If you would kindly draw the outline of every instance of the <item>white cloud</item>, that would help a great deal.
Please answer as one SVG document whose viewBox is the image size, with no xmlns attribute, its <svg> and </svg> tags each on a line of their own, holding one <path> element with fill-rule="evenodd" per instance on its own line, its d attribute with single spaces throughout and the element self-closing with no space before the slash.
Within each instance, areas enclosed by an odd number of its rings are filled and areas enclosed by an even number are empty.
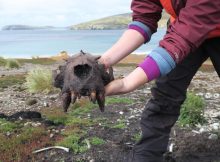
<svg viewBox="0 0 220 162">
<path fill-rule="evenodd" d="M 103 17 L 116 14 L 130 12 L 130 4 L 131 0 L 107 0 L 109 1 L 101 0 L 88 0 L 84 1 L 80 0 L 0 0 L 0 27 L 4 25 L 11 24 L 17 24 L 40 25 L 66 26 L 81 22 Z"/>
</svg>

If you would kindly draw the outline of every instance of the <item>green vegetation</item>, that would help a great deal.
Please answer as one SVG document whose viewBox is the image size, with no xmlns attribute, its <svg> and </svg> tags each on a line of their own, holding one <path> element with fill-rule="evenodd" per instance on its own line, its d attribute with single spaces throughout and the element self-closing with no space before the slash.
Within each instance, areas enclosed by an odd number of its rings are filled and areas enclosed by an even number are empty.
<svg viewBox="0 0 220 162">
<path fill-rule="evenodd" d="M 206 121 L 203 115 L 204 113 L 205 102 L 204 101 L 201 97 L 194 95 L 196 94 L 191 93 L 187 93 L 187 98 L 181 108 L 181 113 L 178 121 L 179 125 L 183 126 L 187 126 L 187 125 L 191 126 L 195 126 L 196 124 L 201 123 L 201 124 L 205 122 Z"/>
<path fill-rule="evenodd" d="M 126 128 L 126 127 L 125 123 L 119 123 L 111 127 L 117 129 L 122 129 Z"/>
<path fill-rule="evenodd" d="M 10 69 L 15 68 L 19 68 L 21 66 L 19 62 L 17 60 L 13 59 L 7 59 L 5 66 L 6 68 Z"/>
<path fill-rule="evenodd" d="M 19 68 L 21 66 L 18 60 L 14 59 L 5 59 L 2 57 L 0 57 L 0 66 L 6 67 L 6 68 L 10 69 L 15 68 Z"/>
<path fill-rule="evenodd" d="M 7 60 L 2 57 L 0 57 L 0 66 L 5 66 L 7 61 Z"/>
<path fill-rule="evenodd" d="M 105 18 L 104 18 L 97 20 L 87 22 L 72 26 L 71 29 L 76 30 L 91 30 L 89 29 L 95 30 L 112 29 L 125 29 L 129 23 L 130 21 L 131 23 L 131 18 L 130 14 L 122 14 L 120 15 L 113 16 Z"/>
<path fill-rule="evenodd" d="M 135 134 L 132 139 L 136 142 L 138 142 L 141 138 L 141 133 L 139 132 Z"/>
<path fill-rule="evenodd" d="M 25 75 L 13 75 L 8 76 L 0 77 L 0 88 L 7 88 L 7 87 L 19 84 L 23 84 L 25 81 Z"/>
<path fill-rule="evenodd" d="M 35 93 L 40 92 L 44 92 L 48 93 L 54 90 L 54 88 L 52 84 L 52 74 L 51 70 L 43 68 L 36 68 L 28 73 L 26 79 L 26 83 L 25 83 L 29 92 Z"/>
<path fill-rule="evenodd" d="M 71 149 L 75 154 L 80 153 L 86 152 L 88 149 L 88 148 L 87 144 L 85 140 L 81 140 L 82 136 L 81 138 L 82 135 L 76 134 L 72 134 L 74 135 L 70 135 L 66 137 L 61 141 L 57 143 L 57 144 Z"/>
<path fill-rule="evenodd" d="M 106 102 L 106 105 L 114 104 L 118 103 L 123 104 L 131 104 L 135 102 L 133 100 L 129 98 L 119 97 L 109 97 L 107 98 L 105 104 Z"/>
<path fill-rule="evenodd" d="M 73 116 L 77 116 L 85 114 L 91 112 L 91 110 L 92 110 L 97 107 L 97 104 L 94 104 L 89 101 L 90 100 L 85 99 L 83 100 L 79 100 L 81 101 L 77 102 L 70 107 L 71 111 L 70 114 Z"/>
<path fill-rule="evenodd" d="M 86 119 L 78 117 L 72 117 L 68 120 L 68 124 L 66 124 L 71 126 L 72 125 L 81 127 L 83 126 L 86 127 L 84 126 L 88 127 L 86 126 L 92 126 L 93 123 L 94 125 L 94 121 L 89 119 Z"/>
<path fill-rule="evenodd" d="M 101 145 L 105 144 L 105 141 L 102 139 L 98 137 L 92 137 L 90 140 L 91 144 L 94 145 Z"/>
<path fill-rule="evenodd" d="M 122 29 L 126 29 L 128 24 L 132 21 L 131 13 L 127 13 L 125 14 L 121 14 L 108 17 L 102 18 L 100 19 L 74 25 L 70 28 L 73 30 L 104 30 L 109 29 L 107 30 Z M 168 21 L 169 15 L 165 12 L 163 12 L 163 14 L 162 18 L 159 22 L 159 27 L 166 27 L 167 19 Z"/>
<path fill-rule="evenodd" d="M 57 111 L 56 108 L 53 112 L 49 112 L 46 114 L 46 118 L 50 120 L 51 121 L 52 121 L 56 124 L 58 124 L 67 125 L 67 124 L 69 120 L 69 116 L 63 112 L 61 111 Z"/>
<path fill-rule="evenodd" d="M 81 133 L 78 132 L 77 134 L 76 132 L 67 136 L 61 141 L 57 143 L 57 144 L 71 149 L 75 154 L 79 153 L 83 153 L 87 151 L 88 150 L 90 146 L 89 146 L 90 144 L 96 146 L 105 144 L 105 141 L 102 139 L 98 137 L 94 137 L 86 139 L 87 138 L 83 138 L 84 135 L 85 137 L 85 132 Z"/>
<path fill-rule="evenodd" d="M 119 120 L 117 124 L 112 126 L 111 128 L 120 129 L 125 129 L 126 127 L 125 121 L 124 120 L 120 120 L 120 122 Z"/>
<path fill-rule="evenodd" d="M 22 125 L 18 124 L 10 123 L 10 125 L 7 121 L 8 128 L 7 126 L 7 129 L 3 131 L 9 130 L 12 131 L 9 137 L 7 137 L 3 134 L 5 133 L 0 132 L 0 154 L 1 160 L 6 161 L 22 161 L 21 159 L 25 156 L 30 155 L 34 148 L 32 145 L 33 142 L 36 142 L 36 139 L 40 140 L 40 138 L 46 135 L 45 132 L 44 128 L 37 127 L 39 128 L 25 127 L 19 129 L 21 130 L 17 130 L 16 135 L 13 131 L 16 127 L 20 127 Z M 41 143 L 37 145 L 45 145 L 45 142 L 49 145 L 49 141 L 45 141 L 41 141 Z M 33 145 L 36 147 L 36 144 Z"/>
<path fill-rule="evenodd" d="M 2 133 L 11 132 L 20 127 L 19 125 L 5 120 L 6 119 L 0 119 L 0 133 Z"/>
<path fill-rule="evenodd" d="M 6 161 L 26 161 L 26 157 L 31 154 L 32 151 L 38 148 L 50 145 L 57 145 L 64 146 L 70 148 L 73 152 L 75 154 L 83 153 L 90 149 L 91 146 L 96 146 L 105 144 L 107 142 L 105 140 L 99 137 L 88 137 L 87 130 L 91 127 L 99 125 L 99 122 L 108 124 L 112 128 L 122 129 L 126 127 L 125 122 L 123 119 L 116 123 L 116 125 L 111 124 L 107 122 L 109 121 L 102 117 L 93 119 L 88 117 L 88 113 L 94 110 L 94 108 L 98 109 L 98 104 L 93 104 L 87 99 L 81 99 L 71 106 L 67 113 L 64 113 L 62 109 L 57 107 L 42 110 L 43 117 L 52 121 L 56 124 L 65 126 L 65 130 L 60 132 L 62 134 L 56 134 L 58 141 L 50 140 L 56 138 L 50 138 L 48 132 L 48 128 L 40 127 L 24 126 L 24 123 L 21 121 L 17 122 L 12 122 L 4 120 L 5 119 L 0 120 L 0 154 L 1 160 Z M 107 104 L 121 103 L 125 103 L 127 104 L 131 103 L 131 100 L 127 98 L 107 98 Z M 56 126 L 51 126 L 50 129 L 51 130 L 56 128 Z M 8 136 L 5 135 L 9 132 Z"/>
<path fill-rule="evenodd" d="M 50 58 L 46 58 L 32 57 L 32 59 L 17 59 L 21 64 L 28 63 L 37 64 L 44 65 L 48 65 L 52 64 L 56 62 L 57 61 Z"/>
</svg>

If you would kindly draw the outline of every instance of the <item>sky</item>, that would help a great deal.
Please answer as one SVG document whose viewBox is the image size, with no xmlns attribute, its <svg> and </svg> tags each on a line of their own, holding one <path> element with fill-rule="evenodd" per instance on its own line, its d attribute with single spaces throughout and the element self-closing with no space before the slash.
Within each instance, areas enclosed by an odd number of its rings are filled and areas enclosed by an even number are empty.
<svg viewBox="0 0 220 162">
<path fill-rule="evenodd" d="M 72 25 L 87 21 L 96 19 L 104 17 L 118 14 L 131 12 L 130 7 L 131 0 L 0 0 L 0 28 L 6 25 L 17 24 L 39 26 L 43 26 L 47 25 L 52 26 L 63 27 Z"/>
</svg>

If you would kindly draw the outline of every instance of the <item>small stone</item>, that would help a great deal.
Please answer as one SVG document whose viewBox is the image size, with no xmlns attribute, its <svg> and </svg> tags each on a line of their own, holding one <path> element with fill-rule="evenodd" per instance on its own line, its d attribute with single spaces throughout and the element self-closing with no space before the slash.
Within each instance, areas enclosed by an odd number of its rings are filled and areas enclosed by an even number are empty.
<svg viewBox="0 0 220 162">
<path fill-rule="evenodd" d="M 125 113 L 121 111 L 120 110 L 119 114 L 122 115 Z"/>
<path fill-rule="evenodd" d="M 220 94 L 218 93 L 214 93 L 213 96 L 215 99 L 219 99 L 220 98 Z"/>
<path fill-rule="evenodd" d="M 211 125 L 212 129 L 217 130 L 219 129 L 219 123 L 214 123 Z"/>
<path fill-rule="evenodd" d="M 195 130 L 192 130 L 193 133 L 200 134 L 200 132 Z"/>
<path fill-rule="evenodd" d="M 135 116 L 133 115 L 128 118 L 131 119 L 135 118 Z"/>
<path fill-rule="evenodd" d="M 49 107 L 49 103 L 45 102 L 43 104 L 44 107 Z"/>
<path fill-rule="evenodd" d="M 50 96 L 50 100 L 55 101 L 56 99 L 56 97 L 52 96 Z"/>
<path fill-rule="evenodd" d="M 24 126 L 28 126 L 31 125 L 31 122 L 28 122 L 24 123 Z"/>
<path fill-rule="evenodd" d="M 34 123 L 30 124 L 34 127 L 37 127 L 41 125 L 41 123 L 37 122 L 39 123 Z"/>
<path fill-rule="evenodd" d="M 31 106 L 37 103 L 37 100 L 35 99 L 29 99 L 26 101 L 26 105 Z"/>
<path fill-rule="evenodd" d="M 7 131 L 6 136 L 10 136 L 11 134 L 12 133 L 8 132 Z"/>
<path fill-rule="evenodd" d="M 50 135 L 50 138 L 53 138 L 54 136 L 54 134 L 52 132 Z"/>
<path fill-rule="evenodd" d="M 201 127 L 199 131 L 201 133 L 209 132 L 209 129 L 205 127 Z"/>
<path fill-rule="evenodd" d="M 210 93 L 206 93 L 205 96 L 206 99 L 210 99 L 212 96 L 212 94 Z"/>
<path fill-rule="evenodd" d="M 171 143 L 169 147 L 169 152 L 173 152 L 174 144 L 175 143 Z"/>
<path fill-rule="evenodd" d="M 121 120 L 122 119 L 117 119 L 117 122 L 120 122 Z"/>
<path fill-rule="evenodd" d="M 213 140 L 217 140 L 218 139 L 218 135 L 214 134 L 211 134 L 208 138 L 208 139 Z"/>
</svg>

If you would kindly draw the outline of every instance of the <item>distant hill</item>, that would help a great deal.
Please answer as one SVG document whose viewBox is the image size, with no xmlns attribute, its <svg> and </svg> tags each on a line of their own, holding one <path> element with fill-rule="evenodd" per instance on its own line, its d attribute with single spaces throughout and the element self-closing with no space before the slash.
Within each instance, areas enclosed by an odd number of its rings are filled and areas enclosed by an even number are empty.
<svg viewBox="0 0 220 162">
<path fill-rule="evenodd" d="M 126 29 L 128 24 L 132 21 L 131 14 L 132 13 L 126 13 L 124 14 L 116 15 L 95 20 L 71 26 L 70 29 L 75 30 L 107 30 L 122 29 Z M 163 12 L 163 14 L 162 18 L 159 23 L 159 27 L 166 27 L 166 24 L 169 17 L 167 13 Z"/>
<path fill-rule="evenodd" d="M 8 25 L 6 26 L 5 26 L 1 29 L 4 30 L 36 30 L 47 29 L 51 29 L 55 27 L 49 26 L 35 26 L 21 25 Z"/>
</svg>

